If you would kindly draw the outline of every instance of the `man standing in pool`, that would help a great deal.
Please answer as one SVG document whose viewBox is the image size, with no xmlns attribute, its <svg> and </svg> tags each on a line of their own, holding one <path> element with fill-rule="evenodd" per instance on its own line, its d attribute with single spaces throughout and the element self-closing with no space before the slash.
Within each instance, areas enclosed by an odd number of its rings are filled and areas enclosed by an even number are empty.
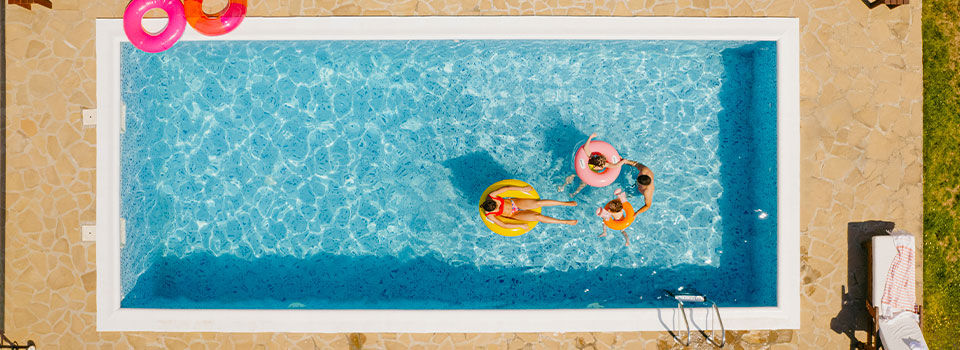
<svg viewBox="0 0 960 350">
<path fill-rule="evenodd" d="M 650 208 L 652 204 L 652 199 L 655 188 L 654 183 L 654 174 L 650 168 L 635 161 L 624 159 L 622 163 L 635 167 L 639 172 L 636 185 L 638 192 L 644 196 L 644 206 L 636 210 L 635 214 L 639 214 L 644 212 Z"/>
</svg>

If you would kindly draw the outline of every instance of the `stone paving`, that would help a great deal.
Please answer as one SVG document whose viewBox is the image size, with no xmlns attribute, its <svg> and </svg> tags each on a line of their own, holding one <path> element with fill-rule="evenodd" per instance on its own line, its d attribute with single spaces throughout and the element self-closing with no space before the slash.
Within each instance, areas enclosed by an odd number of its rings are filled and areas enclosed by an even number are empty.
<svg viewBox="0 0 960 350">
<path fill-rule="evenodd" d="M 759 1 L 729 0 L 616 0 L 606 1 L 566 0 L 411 0 L 394 2 L 373 0 L 252 0 L 249 16 L 455 15 L 758 16 L 799 17 L 801 26 L 801 173 L 802 324 L 800 330 L 732 332 L 728 335 L 733 349 L 834 349 L 850 347 L 852 337 L 864 339 L 863 308 L 863 270 L 858 240 L 891 223 L 862 223 L 869 220 L 889 221 L 921 237 L 921 132 L 922 128 L 921 1 L 891 9 L 883 5 L 870 10 L 861 0 Z M 95 326 L 95 245 L 81 242 L 79 225 L 95 221 L 95 129 L 81 127 L 80 108 L 95 107 L 95 65 L 94 18 L 120 18 L 126 1 L 54 0 L 52 10 L 35 6 L 32 12 L 17 6 L 7 6 L 7 138 L 7 255 L 5 307 L 7 336 L 17 340 L 34 339 L 43 348 L 86 349 L 175 349 L 233 348 L 256 349 L 320 348 L 356 349 L 473 348 L 655 349 L 675 347 L 666 333 L 416 334 L 335 334 L 97 333 Z M 711 348 L 700 340 L 694 348 Z"/>
</svg>

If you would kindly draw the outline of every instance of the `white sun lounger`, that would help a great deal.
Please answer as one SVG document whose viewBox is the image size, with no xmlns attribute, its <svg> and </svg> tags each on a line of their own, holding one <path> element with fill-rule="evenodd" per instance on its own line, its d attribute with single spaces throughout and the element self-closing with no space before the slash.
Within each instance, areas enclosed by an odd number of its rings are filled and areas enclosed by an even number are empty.
<svg viewBox="0 0 960 350">
<path fill-rule="evenodd" d="M 892 350 L 905 350 L 928 349 L 920 327 L 918 314 L 911 312 L 902 312 L 890 319 L 879 319 L 879 307 L 883 294 L 884 287 L 889 269 L 897 252 L 894 242 L 894 237 L 889 235 L 873 236 L 870 249 L 871 277 L 871 291 L 867 303 L 867 307 L 874 320 L 874 332 L 869 337 L 867 346 L 871 348 L 873 335 L 879 333 L 879 338 L 885 349 Z"/>
</svg>

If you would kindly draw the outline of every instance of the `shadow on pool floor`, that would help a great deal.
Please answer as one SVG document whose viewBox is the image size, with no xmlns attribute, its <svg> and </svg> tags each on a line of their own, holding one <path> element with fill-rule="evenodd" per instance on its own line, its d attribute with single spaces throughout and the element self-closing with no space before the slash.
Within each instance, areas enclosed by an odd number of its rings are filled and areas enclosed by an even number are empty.
<svg viewBox="0 0 960 350">
<path fill-rule="evenodd" d="M 452 265 L 436 256 L 424 256 L 404 259 L 393 256 L 351 256 L 322 253 L 302 258 L 287 256 L 266 256 L 249 260 L 227 255 L 217 256 L 207 253 L 193 253 L 184 258 L 160 257 L 138 280 L 134 288 L 122 301 L 123 308 L 215 308 L 282 309 L 292 307 L 320 309 L 521 309 L 586 308 L 590 305 L 608 307 L 667 307 L 675 305 L 668 300 L 658 301 L 663 295 L 662 289 L 676 289 L 675 281 L 690 281 L 685 286 L 694 288 L 715 300 L 722 306 L 750 306 L 773 305 L 777 300 L 755 300 L 758 288 L 776 287 L 750 280 L 753 276 L 731 268 L 686 265 L 657 270 L 646 267 L 633 269 L 617 268 L 581 269 L 542 272 L 539 268 L 507 268 L 466 264 Z"/>
</svg>

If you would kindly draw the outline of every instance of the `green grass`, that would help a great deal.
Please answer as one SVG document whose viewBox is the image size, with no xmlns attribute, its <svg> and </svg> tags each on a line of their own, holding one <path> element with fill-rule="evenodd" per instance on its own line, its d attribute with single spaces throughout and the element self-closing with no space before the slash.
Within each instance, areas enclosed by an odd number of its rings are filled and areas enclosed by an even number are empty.
<svg viewBox="0 0 960 350">
<path fill-rule="evenodd" d="M 956 0 L 928 0 L 923 2 L 922 15 L 923 59 L 923 161 L 924 165 L 923 204 L 924 250 L 923 254 L 924 332 L 931 349 L 943 349 L 954 348 L 960 338 L 960 80 L 957 70 L 960 59 L 960 36 L 958 32 L 960 20 L 960 3 Z"/>
</svg>

